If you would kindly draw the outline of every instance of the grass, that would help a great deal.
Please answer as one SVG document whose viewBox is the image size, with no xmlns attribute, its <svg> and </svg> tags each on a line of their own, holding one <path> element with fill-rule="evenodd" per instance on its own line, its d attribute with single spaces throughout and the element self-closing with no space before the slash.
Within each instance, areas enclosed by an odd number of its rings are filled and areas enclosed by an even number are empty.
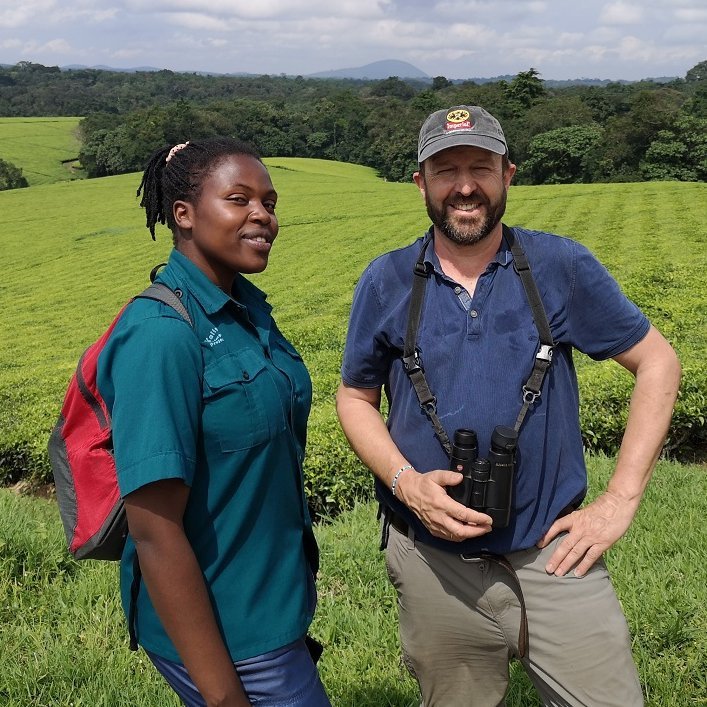
<svg viewBox="0 0 707 707">
<path fill-rule="evenodd" d="M 81 118 L 73 117 L 54 117 L 16 118 L 0 117 L 0 159 L 11 162 L 21 169 L 30 186 L 80 178 L 85 176 L 78 165 L 77 160 L 80 146 L 77 134 L 78 125 Z"/>
<path fill-rule="evenodd" d="M 179 704 L 141 653 L 130 653 L 118 596 L 116 564 L 95 562 L 77 563 L 67 556 L 55 503 L 19 496 L 2 489 L 0 499 L 0 704 L 6 707 L 48 707 L 72 705 L 120 707 L 138 704 L 165 707 Z M 707 540 L 707 478 L 702 467 L 661 462 L 628 535 L 610 551 L 607 561 L 633 636 L 633 649 L 648 707 L 686 707 L 707 704 L 707 569 L 703 559 Z M 322 555 L 318 611 L 312 632 L 327 645 L 319 667 L 334 707 L 418 707 L 417 688 L 401 664 L 397 635 L 397 611 L 394 591 L 387 581 L 382 554 L 377 551 L 378 533 L 373 504 L 362 504 L 317 529 Z M 514 666 L 507 707 L 530 707 L 540 704 L 524 673 Z M 605 457 L 590 458 L 591 495 L 598 493 L 611 472 L 613 460 Z"/>
</svg>

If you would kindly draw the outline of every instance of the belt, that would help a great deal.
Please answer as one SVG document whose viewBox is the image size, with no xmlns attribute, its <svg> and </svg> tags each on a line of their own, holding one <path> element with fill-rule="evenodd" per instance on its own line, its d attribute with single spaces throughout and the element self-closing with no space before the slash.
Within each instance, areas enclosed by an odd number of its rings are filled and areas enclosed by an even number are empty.
<svg viewBox="0 0 707 707">
<path fill-rule="evenodd" d="M 518 596 L 521 610 L 521 617 L 518 640 L 518 657 L 523 658 L 527 654 L 528 646 L 528 626 L 526 608 L 522 589 L 515 569 L 505 556 L 486 552 L 470 554 L 459 554 L 461 560 L 468 563 L 487 560 L 496 564 L 504 569 L 512 579 Z M 388 511 L 389 524 L 405 536 L 409 535 L 410 526 L 404 518 L 395 512 Z"/>
<path fill-rule="evenodd" d="M 409 531 L 409 525 L 405 519 L 397 513 L 390 511 L 389 513 L 390 525 L 404 535 L 408 535 Z"/>
</svg>

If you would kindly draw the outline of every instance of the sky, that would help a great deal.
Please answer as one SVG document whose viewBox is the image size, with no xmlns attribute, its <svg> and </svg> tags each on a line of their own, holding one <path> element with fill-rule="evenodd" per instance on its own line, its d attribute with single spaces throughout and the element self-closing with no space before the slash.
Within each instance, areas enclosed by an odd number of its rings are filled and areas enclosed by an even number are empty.
<svg viewBox="0 0 707 707">
<path fill-rule="evenodd" d="M 405 60 L 431 76 L 444 76 L 451 79 L 489 78 L 536 68 L 544 79 L 594 78 L 636 80 L 649 77 L 684 76 L 687 70 L 707 58 L 707 0 L 96 0 L 0 0 L 0 63 L 15 64 L 22 59 L 46 65 L 104 65 L 118 68 L 151 67 L 183 71 L 302 75 L 363 65 L 385 59 Z"/>
</svg>

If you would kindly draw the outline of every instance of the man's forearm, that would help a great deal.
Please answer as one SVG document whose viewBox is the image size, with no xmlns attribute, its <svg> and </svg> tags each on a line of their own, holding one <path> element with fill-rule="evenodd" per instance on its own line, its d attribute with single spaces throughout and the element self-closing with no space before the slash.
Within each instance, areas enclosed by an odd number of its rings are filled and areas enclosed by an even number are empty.
<svg viewBox="0 0 707 707">
<path fill-rule="evenodd" d="M 676 355 L 666 340 L 652 327 L 645 339 L 614 359 L 635 375 L 636 379 L 630 404 L 628 420 L 616 466 L 606 491 L 585 507 L 555 521 L 538 544 L 543 548 L 561 532 L 569 532 L 558 545 L 546 566 L 546 571 L 562 576 L 573 568 L 577 577 L 583 576 L 604 552 L 621 538 L 632 522 L 663 445 L 670 421 L 679 384 L 680 368 Z"/>
<path fill-rule="evenodd" d="M 343 430 L 353 450 L 360 460 L 389 488 L 397 470 L 409 464 L 392 439 L 385 423 L 374 400 L 365 400 L 346 394 L 342 387 L 337 395 L 337 413 Z"/>
<path fill-rule="evenodd" d="M 630 503 L 638 505 L 663 447 L 670 423 L 680 381 L 680 366 L 674 351 L 657 331 L 652 329 L 647 336 L 648 356 L 645 352 L 637 364 L 629 357 L 626 361 L 620 355 L 616 360 L 635 373 L 636 379 L 630 403 L 628 419 L 617 460 L 616 468 L 608 485 L 607 491 Z"/>
<path fill-rule="evenodd" d="M 380 391 L 351 388 L 342 383 L 337 394 L 337 410 L 342 428 L 354 451 L 361 460 L 389 490 L 396 481 L 394 496 L 412 510 L 434 536 L 450 540 L 459 541 L 485 534 L 491 530 L 491 517 L 472 510 L 451 499 L 446 492 L 446 487 L 461 482 L 461 474 L 445 470 L 433 470 L 422 474 L 408 467 L 409 463 L 393 441 L 379 411 Z"/>
</svg>

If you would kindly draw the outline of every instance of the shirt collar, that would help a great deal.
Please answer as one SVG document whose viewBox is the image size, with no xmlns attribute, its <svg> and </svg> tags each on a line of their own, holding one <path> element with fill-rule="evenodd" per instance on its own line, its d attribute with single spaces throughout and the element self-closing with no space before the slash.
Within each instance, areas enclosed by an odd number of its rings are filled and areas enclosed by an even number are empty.
<svg viewBox="0 0 707 707">
<path fill-rule="evenodd" d="M 253 306 L 265 309 L 269 311 L 273 308 L 266 301 L 266 294 L 240 274 L 236 275 L 233 288 L 234 296 L 230 296 L 213 283 L 199 267 L 177 250 L 173 249 L 169 255 L 168 267 L 184 280 L 184 285 L 190 293 L 200 304 L 206 313 L 212 314 L 218 311 L 230 303 L 234 305 L 240 310 L 246 310 Z"/>
<path fill-rule="evenodd" d="M 502 267 L 506 267 L 514 261 L 508 244 L 504 235 L 501 241 L 499 249 L 491 263 L 496 263 Z M 443 272 L 437 255 L 434 248 L 434 235 L 426 251 L 424 261 L 425 263 L 430 265 L 436 274 L 444 278 L 449 279 Z M 425 237 L 433 231 L 432 225 L 425 236 Z"/>
</svg>

